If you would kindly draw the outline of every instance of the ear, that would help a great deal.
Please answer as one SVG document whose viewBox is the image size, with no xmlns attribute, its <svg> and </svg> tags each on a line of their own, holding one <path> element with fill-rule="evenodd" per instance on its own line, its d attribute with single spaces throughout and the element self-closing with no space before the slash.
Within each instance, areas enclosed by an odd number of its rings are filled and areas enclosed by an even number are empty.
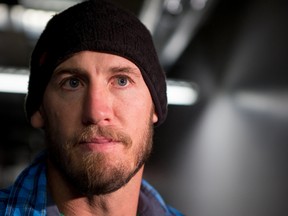
<svg viewBox="0 0 288 216">
<path fill-rule="evenodd" d="M 35 128 L 40 128 L 44 127 L 44 123 L 45 123 L 44 119 L 40 110 L 39 110 L 35 112 L 31 117 L 30 121 L 31 125 Z"/>
<path fill-rule="evenodd" d="M 154 124 L 158 121 L 158 117 L 155 111 L 154 112 L 152 118 Z"/>
</svg>

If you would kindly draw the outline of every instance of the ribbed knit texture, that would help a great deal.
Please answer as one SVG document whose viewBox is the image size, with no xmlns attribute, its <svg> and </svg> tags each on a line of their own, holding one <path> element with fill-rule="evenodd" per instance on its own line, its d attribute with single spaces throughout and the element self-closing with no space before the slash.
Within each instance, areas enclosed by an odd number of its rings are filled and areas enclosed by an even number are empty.
<svg viewBox="0 0 288 216">
<path fill-rule="evenodd" d="M 75 53 L 86 50 L 95 51 L 113 54 L 121 56 L 131 61 L 138 66 L 152 97 L 157 115 L 159 120 L 155 125 L 160 125 L 165 120 L 167 113 L 167 104 L 165 74 L 159 62 L 150 33 L 134 14 L 113 4 L 113 3 L 103 0 L 89 0 L 76 5 L 54 16 L 48 23 L 40 37 L 32 54 L 30 68 L 30 78 L 25 107 L 27 117 L 29 121 L 34 112 L 38 110 L 42 102 L 42 98 L 46 87 L 50 79 L 54 69 L 62 62 Z"/>
</svg>

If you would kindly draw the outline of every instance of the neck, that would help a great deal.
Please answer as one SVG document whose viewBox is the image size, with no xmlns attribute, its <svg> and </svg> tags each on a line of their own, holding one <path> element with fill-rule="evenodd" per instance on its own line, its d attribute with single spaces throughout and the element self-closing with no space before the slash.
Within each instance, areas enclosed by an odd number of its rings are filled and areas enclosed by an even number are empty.
<svg viewBox="0 0 288 216">
<path fill-rule="evenodd" d="M 57 170 L 49 160 L 48 162 L 47 171 L 47 175 L 48 189 L 60 212 L 66 215 L 81 215 L 85 216 L 94 215 L 103 215 L 108 216 L 112 215 L 127 216 L 135 216 L 137 212 L 138 201 L 139 197 L 140 189 L 144 166 L 139 170 L 136 174 L 127 184 L 116 191 L 108 194 L 102 195 L 96 195 L 91 197 L 79 196 L 75 191 L 73 187 L 63 178 L 58 169 Z"/>
</svg>

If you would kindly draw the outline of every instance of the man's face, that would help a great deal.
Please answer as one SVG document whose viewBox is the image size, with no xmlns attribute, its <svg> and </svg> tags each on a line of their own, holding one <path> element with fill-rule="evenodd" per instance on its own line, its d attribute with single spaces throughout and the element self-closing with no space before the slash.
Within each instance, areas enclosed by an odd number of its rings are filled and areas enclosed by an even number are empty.
<svg viewBox="0 0 288 216">
<path fill-rule="evenodd" d="M 59 65 L 55 70 L 43 96 L 43 102 L 39 110 L 31 117 L 31 122 L 34 127 L 43 127 L 46 133 L 50 160 L 63 176 L 68 181 L 83 194 L 104 194 L 117 190 L 128 182 L 138 171 L 142 167 L 149 155 L 152 147 L 153 125 L 158 119 L 154 111 L 153 104 L 150 93 L 137 66 L 128 60 L 119 56 L 108 54 L 87 51 L 83 51 L 73 56 Z"/>
</svg>

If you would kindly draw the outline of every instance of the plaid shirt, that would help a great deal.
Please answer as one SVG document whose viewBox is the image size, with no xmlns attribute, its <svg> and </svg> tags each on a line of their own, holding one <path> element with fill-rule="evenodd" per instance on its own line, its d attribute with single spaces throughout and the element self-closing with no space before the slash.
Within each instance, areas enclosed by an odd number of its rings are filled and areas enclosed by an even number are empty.
<svg viewBox="0 0 288 216">
<path fill-rule="evenodd" d="M 46 175 L 45 154 L 42 154 L 34 160 L 32 164 L 23 171 L 18 177 L 14 184 L 9 188 L 0 190 L 0 216 L 24 216 L 43 216 L 47 215 L 47 210 Z M 156 190 L 143 179 L 141 186 L 138 209 L 138 216 L 159 216 L 161 215 L 166 216 L 179 216 L 183 215 L 175 209 L 165 204 L 164 200 Z"/>
</svg>

